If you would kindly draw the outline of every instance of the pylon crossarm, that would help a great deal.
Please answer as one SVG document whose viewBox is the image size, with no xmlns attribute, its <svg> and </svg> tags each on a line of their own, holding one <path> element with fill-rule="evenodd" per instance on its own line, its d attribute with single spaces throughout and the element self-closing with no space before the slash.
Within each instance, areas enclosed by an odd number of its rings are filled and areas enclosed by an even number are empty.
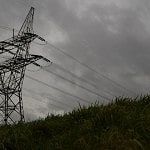
<svg viewBox="0 0 150 150">
<path fill-rule="evenodd" d="M 14 53 L 10 51 L 16 48 L 23 48 L 21 47 L 28 43 L 30 43 L 34 40 L 39 37 L 39 36 L 35 34 L 31 34 L 27 33 L 21 36 L 16 36 L 11 38 L 4 41 L 1 41 L 0 44 L 0 54 L 7 52 L 12 54 Z M 5 49 L 9 47 L 10 47 L 12 48 L 10 49 Z"/>
<path fill-rule="evenodd" d="M 13 50 L 14 48 L 9 49 L 1 48 L 0 49 L 0 54 L 6 53 L 6 52 L 10 54 L 15 55 L 15 53 L 10 50 Z"/>
<path fill-rule="evenodd" d="M 41 55 L 41 60 L 43 60 L 51 64 L 53 63 L 53 62 L 42 56 Z M 41 67 L 44 67 L 39 64 L 35 62 L 31 63 L 38 67 L 43 68 Z M 36 56 L 36 55 L 35 54 L 35 56 Z"/>
<path fill-rule="evenodd" d="M 8 39 L 4 41 L 1 41 L 0 43 L 0 47 L 6 47 L 10 45 L 11 44 L 17 43 L 15 44 L 19 43 L 23 43 L 27 41 L 30 41 L 31 38 L 36 39 L 34 38 L 38 37 L 38 35 L 29 33 L 28 33 L 21 35 L 17 35 Z"/>
<path fill-rule="evenodd" d="M 0 64 L 0 70 L 2 70 L 4 71 L 0 73 L 4 73 L 14 70 L 19 71 L 19 69 L 24 67 L 36 61 L 41 59 L 43 57 L 39 55 L 32 55 L 28 58 L 19 57 L 17 58 L 13 58 L 3 62 L 3 64 Z"/>
</svg>

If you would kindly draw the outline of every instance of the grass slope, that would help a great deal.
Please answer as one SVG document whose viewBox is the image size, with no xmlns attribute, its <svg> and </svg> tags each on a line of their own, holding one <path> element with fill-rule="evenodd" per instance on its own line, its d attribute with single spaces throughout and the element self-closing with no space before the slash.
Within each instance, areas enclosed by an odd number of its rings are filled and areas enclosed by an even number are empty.
<svg viewBox="0 0 150 150">
<path fill-rule="evenodd" d="M 145 96 L 134 100 L 127 98 L 118 98 L 113 102 L 105 106 L 97 104 L 92 105 L 87 108 L 80 108 L 62 116 L 49 116 L 43 120 L 39 120 L 28 123 L 9 126 L 4 126 L 0 127 L 0 149 L 17 150 L 149 150 L 150 148 L 150 96 Z"/>
</svg>

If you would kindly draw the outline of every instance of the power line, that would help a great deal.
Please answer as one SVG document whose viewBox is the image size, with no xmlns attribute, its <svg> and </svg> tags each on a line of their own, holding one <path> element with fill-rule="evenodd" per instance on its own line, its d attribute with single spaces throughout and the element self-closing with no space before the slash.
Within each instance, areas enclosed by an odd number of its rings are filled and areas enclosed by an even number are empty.
<svg viewBox="0 0 150 150">
<path fill-rule="evenodd" d="M 56 102 L 63 105 L 67 107 L 73 107 L 71 105 L 64 103 L 63 102 L 59 100 L 55 97 L 50 94 L 49 93 L 46 97 L 50 99 L 51 101 Z M 36 95 L 40 95 L 38 96 L 45 98 L 45 96 L 43 96 L 43 95 L 32 90 L 30 89 L 24 88 L 22 89 L 28 92 L 32 95 L 32 94 Z M 51 97 L 48 97 L 49 96 Z M 52 97 L 53 97 L 53 98 L 52 99 Z"/>
<path fill-rule="evenodd" d="M 57 64 L 53 62 L 53 64 L 56 68 L 60 68 L 59 69 L 64 71 L 65 72 L 69 74 L 73 77 L 74 77 L 79 80 L 95 88 L 96 90 L 98 88 L 99 89 L 96 84 L 89 82 L 90 81 L 84 78 L 80 77 L 74 73 L 73 73 L 70 71 L 64 68 L 58 64 Z M 101 91 L 104 92 L 114 97 L 116 96 L 114 95 L 108 91 L 104 90 Z M 48 68 L 46 67 L 41 67 L 44 68 Z"/>
<path fill-rule="evenodd" d="M 62 78 L 62 79 L 72 83 L 73 84 L 75 84 L 81 88 L 85 88 L 83 89 L 86 90 L 92 93 L 97 95 L 98 96 L 99 96 L 108 100 L 111 100 L 106 97 L 101 95 L 86 88 L 82 86 L 77 84 L 78 83 L 74 83 L 70 80 L 64 78 L 57 74 L 55 74 L 57 77 Z M 61 69 L 66 71 L 66 72 L 79 79 L 79 80 L 83 80 L 81 81 L 88 83 L 90 86 L 91 84 L 88 82 L 86 82 L 88 81 L 82 78 L 80 78 L 74 74 L 69 71 L 68 71 L 61 67 L 57 65 L 57 67 L 61 68 Z M 5 27 L 3 28 L 5 29 L 9 29 L 11 28 Z M 108 94 L 113 96 L 115 96 L 110 93 Z M 47 72 L 52 73 L 53 73 L 54 76 L 54 73 L 49 71 Z M 32 71 L 34 72 L 33 69 Z M 47 71 L 46 69 L 45 71 Z M 29 71 L 30 71 L 30 70 L 29 69 Z M 95 86 L 96 85 L 94 85 L 94 86 Z M 107 91 L 107 93 L 108 93 L 108 92 Z M 93 85 L 92 85 L 92 86 L 93 86 Z"/>
<path fill-rule="evenodd" d="M 65 80 L 72 83 L 73 84 L 75 84 L 81 88 L 83 88 L 88 91 L 92 93 L 97 95 L 98 96 L 99 96 L 108 100 L 111 100 L 106 97 L 101 95 L 86 88 L 82 86 L 77 84 L 78 83 L 74 83 L 70 80 L 63 78 L 59 75 L 57 74 L 58 75 L 55 74 L 57 77 L 60 77 Z M 81 81 L 85 82 L 91 85 L 89 82 L 87 82 L 87 80 L 82 79 L 84 78 L 79 78 L 79 77 L 72 73 L 57 65 L 57 67 L 61 68 L 63 70 L 68 71 L 66 72 L 77 78 L 80 80 L 83 80 Z M 7 27 L 2 27 L 5 29 L 10 29 L 8 30 L 12 29 Z M 111 93 L 108 94 L 112 95 Z M 51 73 L 53 72 L 48 72 Z M 54 75 L 54 73 L 52 74 Z M 30 71 L 30 70 L 29 69 L 29 71 Z M 47 71 L 47 70 L 46 69 L 46 71 Z M 92 86 L 93 86 L 93 85 L 92 84 Z M 94 84 L 94 86 L 95 86 L 95 85 Z M 113 96 L 114 96 L 115 95 L 113 95 Z"/>
<path fill-rule="evenodd" d="M 90 85 L 94 87 L 97 87 L 95 84 L 91 83 L 83 78 L 79 77 L 68 70 L 67 70 L 59 65 L 55 63 L 56 66 L 66 72 L 70 74 L 74 77 L 84 82 L 89 84 Z M 9 27 L 1 26 L 0 27 L 0 28 L 8 30 L 11 30 L 12 32 L 13 29 Z M 108 92 L 104 91 L 106 93 L 107 93 L 112 96 L 116 96 L 114 95 L 107 91 Z M 39 45 L 46 45 L 47 43 L 46 44 L 42 44 L 35 42 L 33 42 Z M 37 71 L 26 69 L 29 71 L 36 72 L 40 70 L 37 70 Z M 16 28 L 15 30 L 17 31 Z M 53 64 L 54 64 L 54 63 L 53 62 Z"/>
<path fill-rule="evenodd" d="M 30 95 L 30 97 L 39 102 L 47 105 L 47 103 L 42 101 L 38 98 L 36 98 L 32 95 Z M 54 104 L 50 104 L 56 108 L 61 109 L 65 109 L 62 107 Z M 33 94 L 33 93 L 32 92 L 32 94 Z"/>
<path fill-rule="evenodd" d="M 87 68 L 93 72 L 97 74 L 101 77 L 109 81 L 118 87 L 119 87 L 125 90 L 134 94 L 137 94 L 135 92 L 127 88 L 113 80 L 101 73 L 100 73 L 94 69 L 80 61 L 71 55 L 67 53 L 61 49 L 52 44 L 48 42 L 47 41 L 48 45 L 49 45 L 58 51 L 62 53 L 72 59 L 77 62 L 81 65 Z"/>
<path fill-rule="evenodd" d="M 62 49 L 58 48 L 52 44 L 48 42 L 46 43 L 46 44 L 42 44 L 34 42 L 35 44 L 42 45 L 46 45 L 48 43 L 48 44 L 60 52 L 61 52 L 65 55 L 71 58 L 80 64 L 92 71 L 98 74 L 100 74 L 98 75 L 108 80 L 119 87 L 119 86 L 125 90 L 126 90 L 135 94 L 136 94 L 136 93 L 128 89 L 115 81 L 111 79 L 103 74 L 101 74 L 92 68 L 80 61 L 64 51 Z M 96 86 L 94 85 L 93 85 L 82 78 L 82 79 L 75 75 L 73 75 L 74 74 L 66 70 L 64 71 L 66 71 L 71 74 L 72 74 L 72 76 L 76 76 L 76 79 L 77 77 L 80 81 L 81 79 L 82 81 L 87 83 L 93 86 Z M 12 32 L 13 29 L 9 27 L 1 26 L 0 27 L 0 28 L 8 30 L 11 30 Z M 112 94 L 109 92 L 109 94 L 107 90 L 107 92 L 105 91 L 103 92 L 105 92 L 112 96 L 116 96 Z M 64 69 L 64 68 L 61 67 L 61 69 L 65 70 Z M 17 31 L 19 30 L 14 29 Z"/>
<path fill-rule="evenodd" d="M 89 85 L 91 85 L 95 87 L 97 86 L 91 83 L 88 82 L 88 81 L 82 78 L 81 78 L 67 70 L 66 70 L 65 69 L 57 65 L 57 67 L 61 68 L 61 69 L 65 70 L 66 72 L 79 79 L 79 80 L 82 80 L 84 82 L 88 83 Z M 10 27 L 4 27 L 4 26 L 0 26 L 0 28 L 2 28 L 2 29 L 6 29 L 6 30 L 12 30 Z M 71 57 L 71 58 L 75 58 L 68 54 L 63 51 L 64 54 L 66 55 L 67 54 L 67 56 Z M 108 91 L 106 92 L 106 91 L 103 92 L 108 93 L 109 95 L 111 95 L 111 96 L 115 96 L 109 92 Z M 77 62 L 80 63 L 81 65 L 83 65 L 83 63 L 82 64 L 79 61 L 77 61 L 77 59 L 75 59 Z M 46 45 L 46 44 L 39 44 L 39 43 L 35 43 L 40 45 Z M 55 47 L 55 49 L 59 49 Z M 105 99 L 108 99 L 108 98 L 105 98 Z M 33 72 L 35 72 L 32 70 Z M 101 95 L 100 97 L 102 97 Z M 47 43 L 50 44 L 50 43 Z M 61 51 L 62 52 L 62 50 Z M 17 30 L 16 30 L 17 31 Z M 52 45 L 51 45 L 52 46 Z M 54 45 L 53 45 L 54 46 Z M 85 64 L 84 64 L 85 65 Z M 87 67 L 87 66 L 86 66 Z M 30 71 L 30 70 L 29 70 Z M 96 94 L 97 95 L 97 94 Z M 103 97 L 104 98 L 104 97 Z M 110 99 L 109 100 L 110 100 Z"/>
<path fill-rule="evenodd" d="M 127 88 L 122 85 L 111 79 L 105 75 L 101 73 L 100 73 L 94 69 L 80 61 L 74 57 L 70 55 L 64 51 L 59 48 L 58 48 L 52 44 L 50 43 L 48 43 L 49 45 L 53 47 L 57 50 L 58 50 L 67 56 L 71 58 L 82 65 L 94 72 L 98 74 L 100 74 L 98 75 L 106 79 L 117 86 L 129 92 L 136 94 L 135 92 Z M 21 1 L 25 4 L 23 5 L 30 5 L 31 3 L 38 2 L 36 1 L 32 2 L 34 1 Z"/>
<path fill-rule="evenodd" d="M 48 43 L 48 44 L 57 50 L 61 52 L 67 56 L 71 58 L 85 67 L 98 74 L 100 74 L 98 75 L 108 80 L 108 81 L 112 81 L 111 82 L 119 87 L 123 88 L 123 89 L 131 92 L 135 94 L 134 92 L 128 89 L 115 81 L 106 76 L 102 74 L 101 74 L 92 68 L 80 61 L 74 57 L 62 50 L 63 49 L 58 48 L 52 44 L 50 43 Z M 11 28 L 5 27 L 1 27 L 4 29 L 10 30 L 9 29 Z M 82 80 L 83 82 L 83 79 Z"/>
<path fill-rule="evenodd" d="M 86 103 L 91 104 L 91 102 L 89 101 L 74 95 L 68 92 L 66 92 L 60 89 L 46 83 L 34 78 L 30 76 L 26 75 L 26 77 L 32 80 L 44 85 L 55 90 L 70 96 L 75 98 Z"/>
<path fill-rule="evenodd" d="M 75 82 L 65 78 L 65 77 L 62 76 L 58 74 L 51 71 L 47 70 L 43 68 L 42 67 L 43 70 L 58 77 L 66 81 L 79 87 L 91 93 L 96 95 L 109 101 L 111 101 L 111 99 L 110 99 L 105 96 L 98 94 L 98 93 L 91 90 Z"/>
<path fill-rule="evenodd" d="M 47 96 L 43 96 L 41 97 L 46 97 L 52 101 L 53 101 L 66 106 L 67 107 L 71 107 L 72 109 L 73 106 L 65 103 L 59 100 L 55 97 L 50 94 L 47 94 Z"/>
</svg>

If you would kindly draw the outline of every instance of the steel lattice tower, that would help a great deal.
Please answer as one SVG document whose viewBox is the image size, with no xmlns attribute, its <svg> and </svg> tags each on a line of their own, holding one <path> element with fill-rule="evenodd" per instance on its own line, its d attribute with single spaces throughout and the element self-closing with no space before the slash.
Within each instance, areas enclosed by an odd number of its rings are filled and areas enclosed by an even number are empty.
<svg viewBox="0 0 150 150">
<path fill-rule="evenodd" d="M 33 55 L 29 54 L 29 50 L 31 42 L 37 38 L 43 41 L 45 40 L 41 38 L 41 37 L 35 34 L 34 35 L 33 26 L 34 9 L 32 6 L 20 30 L 18 34 L 13 36 L 13 37 L 4 41 L 0 42 L 0 56 L 3 56 L 4 52 L 8 54 L 10 58 L 0 63 L 0 121 L 2 121 L 2 123 L 9 124 L 16 122 L 21 122 L 25 121 L 24 114 L 23 105 L 22 94 L 22 90 L 23 82 L 25 74 L 26 66 L 30 64 L 33 64 L 39 66 L 36 62 L 38 60 L 42 59 L 48 62 L 50 62 L 49 60 L 39 55 Z"/>
</svg>

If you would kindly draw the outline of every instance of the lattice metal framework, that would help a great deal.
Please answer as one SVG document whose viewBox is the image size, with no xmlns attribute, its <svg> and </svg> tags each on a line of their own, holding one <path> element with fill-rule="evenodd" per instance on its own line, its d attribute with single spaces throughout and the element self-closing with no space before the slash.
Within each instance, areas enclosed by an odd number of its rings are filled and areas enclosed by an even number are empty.
<svg viewBox="0 0 150 150">
<path fill-rule="evenodd" d="M 30 64 L 35 64 L 33 65 L 39 66 L 41 66 L 36 63 L 36 61 L 42 59 L 47 62 L 48 62 L 52 63 L 47 59 L 42 56 L 38 55 L 33 55 L 29 54 L 30 45 L 32 41 L 33 41 L 37 38 L 43 41 L 45 40 L 41 38 L 41 37 L 35 34 L 34 35 L 33 26 L 34 9 L 32 6 L 20 30 L 17 35 L 15 35 L 11 38 L 4 41 L 0 42 L 0 53 L 3 58 L 3 53 L 7 53 L 7 56 L 8 54 L 10 58 L 5 60 L 4 61 L 0 63 L 0 120 L 2 123 L 9 124 L 17 122 L 21 122 L 25 121 L 24 114 L 23 105 L 22 94 L 22 90 L 23 82 L 25 74 L 26 66 Z"/>
</svg>

